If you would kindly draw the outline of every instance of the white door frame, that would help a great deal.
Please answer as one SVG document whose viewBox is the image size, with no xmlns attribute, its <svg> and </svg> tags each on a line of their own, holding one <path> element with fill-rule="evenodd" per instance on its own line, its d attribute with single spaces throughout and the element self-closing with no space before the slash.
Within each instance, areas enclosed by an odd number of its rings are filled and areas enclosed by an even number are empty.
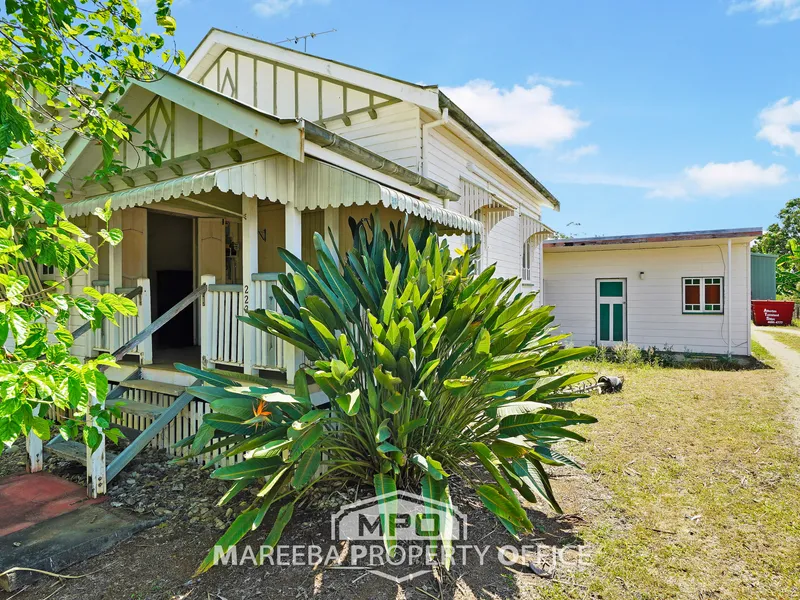
<svg viewBox="0 0 800 600">
<path fill-rule="evenodd" d="M 627 341 L 627 278 L 596 278 L 595 325 L 595 338 L 597 346 L 612 346 Z M 600 296 L 601 283 L 618 282 L 622 284 L 622 296 Z M 608 340 L 601 340 L 601 304 L 610 304 L 608 329 L 609 331 Z M 622 311 L 621 317 L 622 325 L 622 339 L 614 340 L 615 319 L 613 305 L 622 305 Z"/>
</svg>

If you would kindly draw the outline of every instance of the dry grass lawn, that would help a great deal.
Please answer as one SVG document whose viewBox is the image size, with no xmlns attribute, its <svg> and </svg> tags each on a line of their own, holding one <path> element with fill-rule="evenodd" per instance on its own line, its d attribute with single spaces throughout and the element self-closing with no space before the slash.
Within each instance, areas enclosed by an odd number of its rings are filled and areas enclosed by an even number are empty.
<svg viewBox="0 0 800 600">
<path fill-rule="evenodd" d="M 770 369 L 743 371 L 718 371 L 603 365 L 602 372 L 625 375 L 625 390 L 619 395 L 596 396 L 579 402 L 579 408 L 598 417 L 600 423 L 584 428 L 591 441 L 577 449 L 590 477 L 609 492 L 605 508 L 576 531 L 593 549 L 592 566 L 569 577 L 570 583 L 535 587 L 541 598 L 800 598 L 800 453 L 793 442 L 785 411 L 787 404 L 780 372 Z M 573 497 L 581 494 L 579 481 L 559 482 L 559 490 Z"/>
</svg>

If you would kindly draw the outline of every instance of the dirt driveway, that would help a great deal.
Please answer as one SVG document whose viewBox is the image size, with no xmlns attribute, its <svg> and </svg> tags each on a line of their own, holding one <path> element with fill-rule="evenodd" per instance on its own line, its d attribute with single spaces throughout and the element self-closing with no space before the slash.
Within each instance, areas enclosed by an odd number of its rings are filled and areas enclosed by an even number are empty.
<svg viewBox="0 0 800 600">
<path fill-rule="evenodd" d="M 785 373 L 787 390 L 791 393 L 793 400 L 790 404 L 790 410 L 795 426 L 795 439 L 800 445 L 800 353 L 775 339 L 769 332 L 771 328 L 761 327 L 753 327 L 752 333 L 754 339 L 760 343 L 765 349 L 777 359 L 781 368 Z M 780 328 L 780 332 L 792 334 L 800 336 L 800 331 L 789 327 Z"/>
</svg>

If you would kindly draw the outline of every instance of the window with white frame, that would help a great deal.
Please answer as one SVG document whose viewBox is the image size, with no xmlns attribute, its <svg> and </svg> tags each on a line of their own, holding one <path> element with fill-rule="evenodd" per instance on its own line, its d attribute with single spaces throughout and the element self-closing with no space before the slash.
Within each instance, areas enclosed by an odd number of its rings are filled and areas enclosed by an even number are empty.
<svg viewBox="0 0 800 600">
<path fill-rule="evenodd" d="M 683 293 L 683 314 L 723 314 L 723 291 L 724 277 L 686 277 L 682 279 Z"/>
<path fill-rule="evenodd" d="M 534 282 L 533 273 L 534 269 L 533 268 L 536 256 L 535 254 L 537 246 L 532 239 L 529 239 L 523 243 L 522 250 L 522 282 Z"/>
</svg>

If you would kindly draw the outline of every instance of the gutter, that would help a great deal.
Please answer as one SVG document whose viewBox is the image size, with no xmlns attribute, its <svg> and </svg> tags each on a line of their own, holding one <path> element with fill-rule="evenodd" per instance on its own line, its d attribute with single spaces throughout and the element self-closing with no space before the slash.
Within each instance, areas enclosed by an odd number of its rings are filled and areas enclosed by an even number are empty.
<svg viewBox="0 0 800 600">
<path fill-rule="evenodd" d="M 322 147 L 353 160 L 372 169 L 391 176 L 401 181 L 433 195 L 445 201 L 458 201 L 460 196 L 446 187 L 408 169 L 367 149 L 309 121 L 303 121 L 303 125 L 306 139 Z"/>
<path fill-rule="evenodd" d="M 560 210 L 560 203 L 544 185 L 537 179 L 514 157 L 444 94 L 440 90 L 439 95 L 440 110 L 447 110 L 450 117 L 463 127 L 479 141 L 547 199 L 555 210 Z"/>
</svg>

